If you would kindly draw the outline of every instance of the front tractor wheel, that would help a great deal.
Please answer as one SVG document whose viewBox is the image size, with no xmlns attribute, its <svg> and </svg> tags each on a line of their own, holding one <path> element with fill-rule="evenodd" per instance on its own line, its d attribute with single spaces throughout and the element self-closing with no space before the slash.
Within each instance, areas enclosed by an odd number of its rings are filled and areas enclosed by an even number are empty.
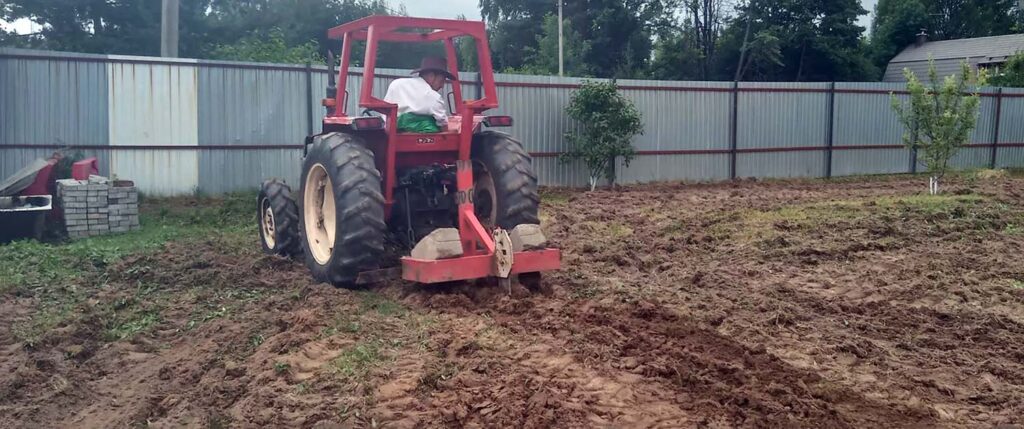
<svg viewBox="0 0 1024 429">
<path fill-rule="evenodd" d="M 283 182 L 277 179 L 271 179 L 264 182 L 258 195 L 259 227 L 262 248 L 265 253 L 284 256 L 293 256 L 302 251 L 299 235 L 299 220 L 297 204 L 292 196 L 291 188 Z"/>
<path fill-rule="evenodd" d="M 373 154 L 360 138 L 342 133 L 331 133 L 313 138 L 303 165 L 300 200 L 302 242 L 307 264 L 316 280 L 342 287 L 352 287 L 360 272 L 377 268 L 377 263 L 384 251 L 383 247 L 385 230 L 384 215 L 384 199 L 381 193 L 381 176 L 375 165 Z"/>
</svg>

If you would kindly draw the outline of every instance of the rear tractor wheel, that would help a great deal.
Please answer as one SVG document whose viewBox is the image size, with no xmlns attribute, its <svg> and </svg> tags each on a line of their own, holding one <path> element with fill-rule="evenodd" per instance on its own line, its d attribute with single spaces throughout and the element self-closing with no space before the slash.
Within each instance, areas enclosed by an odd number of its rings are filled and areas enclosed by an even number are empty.
<svg viewBox="0 0 1024 429">
<path fill-rule="evenodd" d="M 483 132 L 474 138 L 471 155 L 473 163 L 474 185 L 473 200 L 475 213 L 485 227 L 490 230 L 499 227 L 509 231 L 521 224 L 539 224 L 539 199 L 537 175 L 533 172 L 530 156 L 523 148 L 520 142 L 506 134 L 498 132 Z M 532 290 L 542 290 L 540 272 L 518 274 L 520 283 Z"/>
<path fill-rule="evenodd" d="M 298 209 L 290 187 L 279 179 L 271 179 L 263 182 L 258 198 L 259 222 L 259 228 L 262 247 L 265 253 L 286 256 L 292 256 L 301 252 L 301 245 L 299 237 L 299 222 Z"/>
<path fill-rule="evenodd" d="M 300 202 L 302 243 L 306 256 L 306 262 L 316 280 L 342 287 L 353 287 L 359 272 L 375 269 L 384 251 L 385 224 L 384 219 L 384 199 L 381 192 L 381 173 L 375 168 L 374 156 L 359 137 L 341 133 L 331 133 L 315 137 L 308 150 L 303 166 Z"/>
<path fill-rule="evenodd" d="M 520 143 L 507 134 L 496 132 L 484 132 L 474 137 L 471 155 L 473 163 L 474 184 L 473 201 L 476 214 L 485 227 L 492 229 L 498 226 L 508 231 L 521 224 L 539 224 L 538 212 L 539 208 L 538 179 L 532 168 L 531 159 Z"/>
</svg>

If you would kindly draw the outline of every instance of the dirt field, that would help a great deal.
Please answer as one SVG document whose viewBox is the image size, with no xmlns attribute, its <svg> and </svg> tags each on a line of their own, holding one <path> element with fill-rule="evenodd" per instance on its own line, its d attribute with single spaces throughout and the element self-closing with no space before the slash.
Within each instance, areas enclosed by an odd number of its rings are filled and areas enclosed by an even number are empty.
<svg viewBox="0 0 1024 429">
<path fill-rule="evenodd" d="M 996 427 L 1024 422 L 1024 178 L 956 178 L 942 197 L 922 196 L 926 179 L 911 177 L 702 185 L 654 185 L 591 193 L 547 189 L 542 216 L 547 232 L 564 252 L 564 270 L 547 276 L 540 290 L 515 289 L 511 297 L 493 285 L 464 283 L 431 287 L 394 283 L 359 292 L 312 284 L 302 263 L 260 255 L 248 199 L 241 209 L 206 207 L 212 202 L 181 200 L 150 203 L 141 237 L 73 244 L 74 255 L 51 259 L 43 246 L 16 245 L 0 250 L 0 257 L 30 257 L 27 263 L 7 267 L 0 310 L 0 427 L 696 427 Z"/>
</svg>

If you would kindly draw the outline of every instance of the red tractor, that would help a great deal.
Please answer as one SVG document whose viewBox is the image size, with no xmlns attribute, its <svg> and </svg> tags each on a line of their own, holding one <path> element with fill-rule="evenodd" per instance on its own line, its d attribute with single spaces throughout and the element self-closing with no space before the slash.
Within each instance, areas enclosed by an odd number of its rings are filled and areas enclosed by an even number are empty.
<svg viewBox="0 0 1024 429">
<path fill-rule="evenodd" d="M 486 129 L 511 126 L 512 117 L 482 115 L 485 111 L 499 107 L 485 28 L 482 22 L 383 16 L 373 16 L 329 29 L 329 38 L 343 40 L 336 85 L 331 58 L 322 133 L 306 137 L 299 193 L 293 198 L 290 187 L 275 178 L 264 183 L 259 196 L 260 231 L 264 252 L 283 255 L 302 255 L 316 280 L 347 287 L 399 276 L 408 281 L 431 283 L 492 277 L 536 281 L 541 271 L 559 269 L 560 250 L 543 247 L 546 241 L 539 227 L 537 178 L 531 166 L 531 158 L 518 141 L 506 134 Z M 448 71 L 457 79 L 450 84 L 448 129 L 435 134 L 406 133 L 397 131 L 398 106 L 373 96 L 379 42 L 444 43 Z M 473 38 L 477 50 L 482 98 L 464 100 L 458 75 L 455 38 Z M 365 110 L 358 117 L 346 113 L 348 94 L 344 90 L 349 74 L 349 60 L 355 41 L 366 41 L 363 76 L 358 105 Z M 387 248 L 402 249 L 400 267 L 383 267 Z"/>
</svg>

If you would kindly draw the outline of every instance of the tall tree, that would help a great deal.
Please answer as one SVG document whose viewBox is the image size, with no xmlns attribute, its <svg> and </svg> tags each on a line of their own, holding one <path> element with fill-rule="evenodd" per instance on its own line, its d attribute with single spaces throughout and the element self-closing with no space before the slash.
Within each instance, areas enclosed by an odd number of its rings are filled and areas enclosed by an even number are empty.
<svg viewBox="0 0 1024 429">
<path fill-rule="evenodd" d="M 875 9 L 875 18 L 872 24 L 871 39 L 871 50 L 872 60 L 877 67 L 884 69 L 886 63 L 904 48 L 914 42 L 917 33 L 925 28 L 928 24 L 928 17 L 926 8 L 922 0 L 880 0 Z"/>
<path fill-rule="evenodd" d="M 686 0 L 685 7 L 692 24 L 693 40 L 699 52 L 698 62 L 701 79 L 708 79 L 711 75 L 711 68 L 714 63 L 717 45 L 725 19 L 724 0 Z"/>
<path fill-rule="evenodd" d="M 181 0 L 179 17 L 180 35 L 180 55 L 188 57 L 208 58 L 214 48 L 234 44 L 243 39 L 250 41 L 261 39 L 269 40 L 272 28 L 280 29 L 285 44 L 290 47 L 302 46 L 313 39 L 320 50 L 327 48 L 326 30 L 341 23 L 373 14 L 389 13 L 386 0 Z M 159 55 L 160 2 L 155 0 L 6 0 L 0 11 L 0 19 L 11 21 L 26 18 L 43 25 L 36 46 L 45 49 L 81 52 L 145 55 Z"/>
<path fill-rule="evenodd" d="M 653 33 L 665 27 L 670 21 L 669 11 L 677 0 L 566 0 L 564 7 L 565 19 L 590 45 L 590 50 L 585 56 L 586 67 L 599 77 L 630 77 L 644 75 L 650 58 Z M 556 10 L 557 3 L 549 0 L 481 0 L 481 14 L 490 24 L 495 66 L 501 69 L 520 69 L 530 63 L 533 53 L 538 52 L 539 46 L 538 34 L 544 34 L 544 17 Z"/>
<path fill-rule="evenodd" d="M 730 21 L 723 35 L 719 49 L 721 53 L 720 73 L 733 75 L 735 79 L 794 81 L 858 80 L 872 72 L 861 37 L 863 30 L 856 22 L 859 16 L 865 13 L 858 0 L 751 0 L 737 8 L 737 16 Z"/>
<path fill-rule="evenodd" d="M 537 35 L 542 34 L 544 17 L 556 10 L 555 2 L 548 0 L 480 0 L 479 4 L 482 18 L 489 23 L 490 41 L 494 66 L 498 70 L 521 68 L 528 63 L 529 48 L 537 49 Z"/>
<path fill-rule="evenodd" d="M 654 52 L 649 74 L 653 79 L 672 80 L 693 80 L 702 79 L 703 65 L 700 51 L 694 39 L 694 33 L 690 27 L 688 22 L 684 22 L 680 27 L 662 31 L 658 36 L 654 46 Z"/>
<path fill-rule="evenodd" d="M 559 69 L 558 58 L 558 17 L 552 14 L 545 17 L 542 33 L 537 36 L 537 48 L 526 48 L 526 62 L 521 68 L 509 70 L 517 73 L 548 75 L 556 75 Z M 563 25 L 564 73 L 569 76 L 585 77 L 592 75 L 586 61 L 591 50 L 589 41 L 584 40 L 574 28 L 572 23 L 567 21 Z"/>
</svg>

